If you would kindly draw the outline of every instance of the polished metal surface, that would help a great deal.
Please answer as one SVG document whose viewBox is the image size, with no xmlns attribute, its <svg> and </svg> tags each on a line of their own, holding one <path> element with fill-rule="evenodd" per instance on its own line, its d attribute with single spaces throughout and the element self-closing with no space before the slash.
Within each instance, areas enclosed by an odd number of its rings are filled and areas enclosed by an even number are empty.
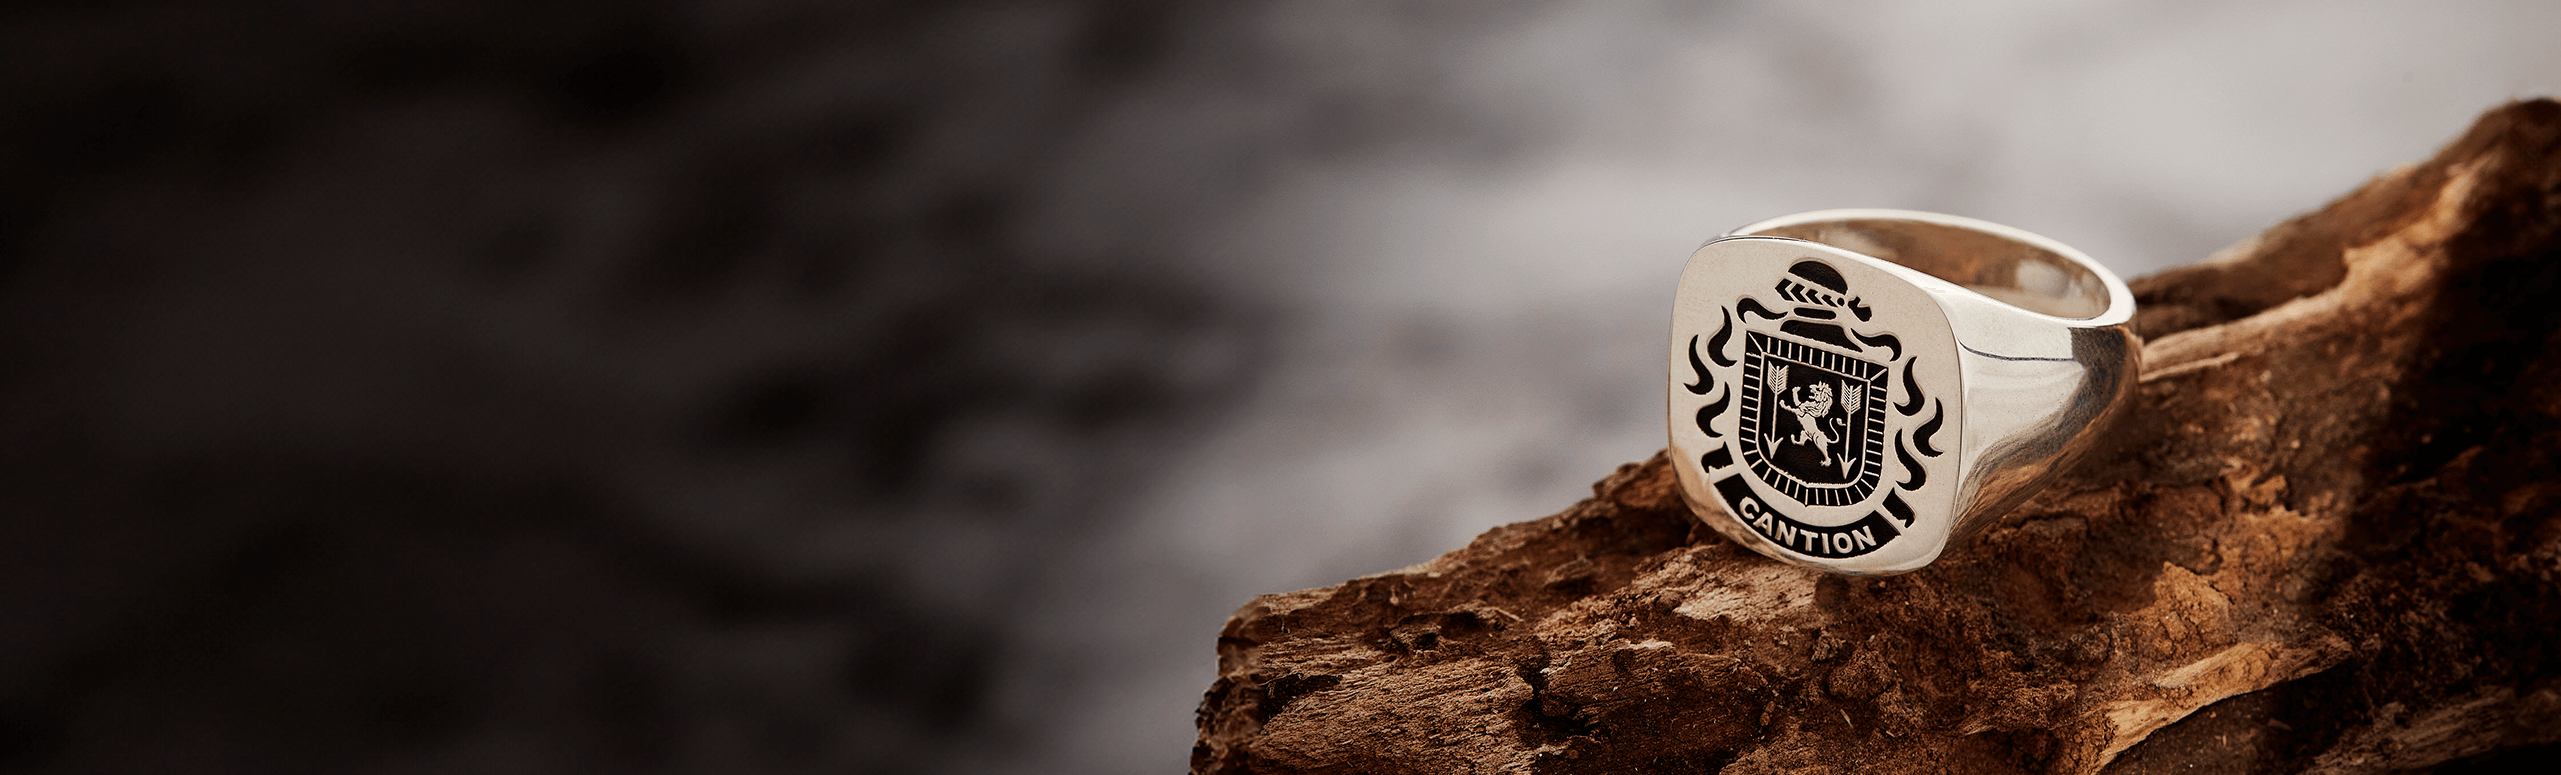
<svg viewBox="0 0 2561 775">
<path fill-rule="evenodd" d="M 1881 576 L 1919 569 L 1997 520 L 2073 462 L 2125 404 L 2138 372 L 2140 343 L 2129 327 L 2135 302 L 2120 279 L 2081 253 L 2044 237 L 1991 223 L 1941 214 L 1887 210 L 1830 210 L 1788 216 L 1745 226 L 1695 251 L 1680 281 L 1672 328 L 1667 406 L 1670 444 L 1684 495 L 1701 520 L 1738 542 L 1783 561 L 1845 573 Z"/>
</svg>

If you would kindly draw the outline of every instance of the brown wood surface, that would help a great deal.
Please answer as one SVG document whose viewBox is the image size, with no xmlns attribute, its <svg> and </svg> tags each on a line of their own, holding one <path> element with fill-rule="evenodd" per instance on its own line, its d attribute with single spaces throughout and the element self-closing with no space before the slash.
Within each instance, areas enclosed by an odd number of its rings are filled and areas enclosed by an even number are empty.
<svg viewBox="0 0 2561 775">
<path fill-rule="evenodd" d="M 2490 767 L 2519 748 L 2561 742 L 2561 520 L 2561 104 L 2540 99 L 2496 108 L 2431 161 L 2397 170 L 2206 262 L 2134 281 L 2146 349 L 2137 404 L 2081 466 L 1976 541 L 1917 573 L 1882 579 L 1841 577 L 1779 564 L 1724 541 L 1688 516 L 1662 457 L 1624 467 L 1596 484 L 1594 497 L 1552 517 L 1501 527 L 1432 562 L 1324 588 L 1260 597 L 1238 611 L 1218 640 L 1221 673 L 1202 704 L 1193 767 L 1199 773 L 2387 772 Z"/>
</svg>

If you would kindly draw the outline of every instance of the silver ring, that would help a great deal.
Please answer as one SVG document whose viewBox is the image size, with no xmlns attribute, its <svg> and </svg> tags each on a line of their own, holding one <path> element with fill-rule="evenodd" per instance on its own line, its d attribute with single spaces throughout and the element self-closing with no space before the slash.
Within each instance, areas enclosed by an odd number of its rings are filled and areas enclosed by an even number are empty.
<svg viewBox="0 0 2561 775">
<path fill-rule="evenodd" d="M 2130 327 L 2135 302 L 2123 282 L 2089 257 L 2050 239 L 1997 224 L 1940 214 L 1890 210 L 1827 210 L 1782 217 L 1742 227 L 1697 249 L 1682 275 L 1673 315 L 1668 382 L 1669 443 L 1683 494 L 1701 520 L 1739 543 L 1782 561 L 1843 573 L 1882 576 L 1919 569 L 1997 520 L 2073 462 L 2127 402 L 2139 370 L 2140 341 Z"/>
</svg>

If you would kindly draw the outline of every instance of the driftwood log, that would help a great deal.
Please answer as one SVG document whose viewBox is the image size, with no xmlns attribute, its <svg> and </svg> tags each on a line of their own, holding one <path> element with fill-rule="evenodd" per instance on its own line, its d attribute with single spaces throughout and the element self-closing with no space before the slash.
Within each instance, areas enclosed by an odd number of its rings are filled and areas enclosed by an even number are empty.
<svg viewBox="0 0 2561 775">
<path fill-rule="evenodd" d="M 1687 515 L 1662 457 L 1621 468 L 1565 513 L 1492 530 L 1461 549 L 1416 567 L 1251 601 L 1226 625 L 1218 644 L 1221 674 L 1201 705 L 1195 773 L 2385 772 L 2488 767 L 2561 739 L 2561 335 L 2561 104 L 2541 99 L 2497 108 L 2429 162 L 2400 169 L 2203 263 L 2135 281 L 2146 365 L 2135 406 L 2081 466 L 1976 541 L 1918 572 L 1890 578 L 1845 578 L 1778 564 L 1724 541 Z"/>
</svg>

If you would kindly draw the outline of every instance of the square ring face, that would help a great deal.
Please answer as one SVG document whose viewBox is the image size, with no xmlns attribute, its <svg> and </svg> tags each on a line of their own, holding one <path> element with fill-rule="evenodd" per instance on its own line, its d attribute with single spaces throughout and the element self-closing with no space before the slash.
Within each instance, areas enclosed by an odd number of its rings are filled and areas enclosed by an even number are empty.
<svg viewBox="0 0 2561 775">
<path fill-rule="evenodd" d="M 1943 550 L 1956 512 L 1963 404 L 1956 344 L 1942 306 L 1931 296 L 1935 278 L 1819 244 L 1794 240 L 1746 237 L 1715 241 L 1692 255 L 1676 301 L 1667 389 L 1670 441 L 1684 494 L 1695 504 L 1715 503 L 1723 514 L 1700 509 L 1703 520 L 1735 540 L 1781 560 L 1848 573 L 1896 573 L 1924 566 Z"/>
</svg>

